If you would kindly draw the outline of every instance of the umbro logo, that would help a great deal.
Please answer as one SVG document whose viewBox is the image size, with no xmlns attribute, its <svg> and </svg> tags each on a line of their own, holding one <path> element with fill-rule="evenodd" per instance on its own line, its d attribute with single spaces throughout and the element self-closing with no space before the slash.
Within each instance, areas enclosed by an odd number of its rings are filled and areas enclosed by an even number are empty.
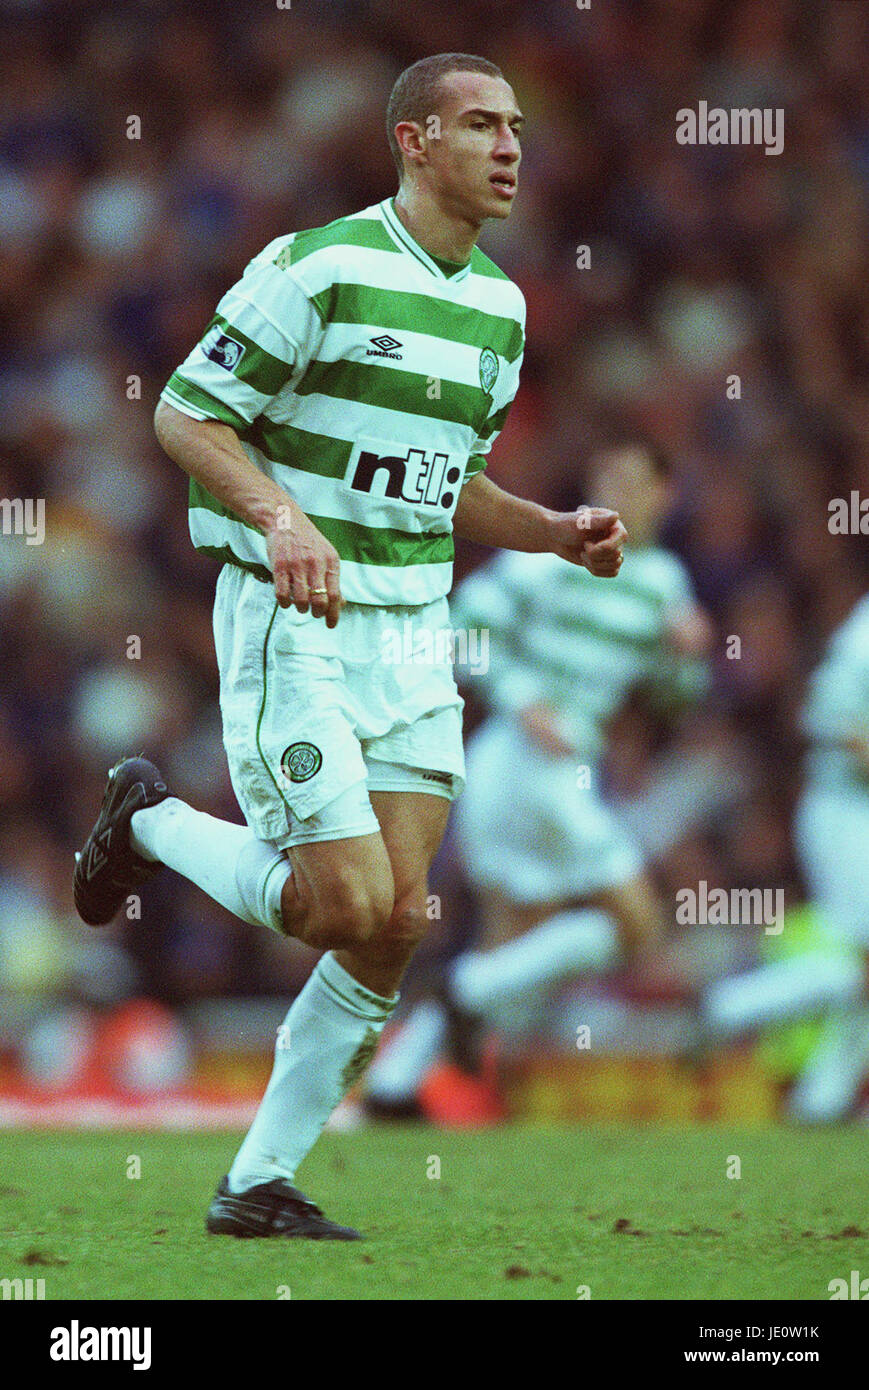
<svg viewBox="0 0 869 1390">
<path fill-rule="evenodd" d="M 85 877 L 88 882 L 104 867 L 108 860 L 108 852 L 112 831 L 110 826 L 91 844 L 85 868 Z"/>
<path fill-rule="evenodd" d="M 374 349 L 369 348 L 366 353 L 367 356 L 383 356 L 392 358 L 396 360 L 401 360 L 401 354 L 395 351 L 404 345 L 389 334 L 383 334 L 369 339 L 374 345 Z"/>
</svg>

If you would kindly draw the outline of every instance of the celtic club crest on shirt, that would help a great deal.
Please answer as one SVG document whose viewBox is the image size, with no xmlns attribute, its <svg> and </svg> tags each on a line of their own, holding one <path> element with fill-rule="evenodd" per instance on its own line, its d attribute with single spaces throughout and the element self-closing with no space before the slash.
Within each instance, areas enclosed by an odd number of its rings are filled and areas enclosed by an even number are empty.
<svg viewBox="0 0 869 1390">
<path fill-rule="evenodd" d="M 486 394 L 490 394 L 497 378 L 499 371 L 499 364 L 497 356 L 491 348 L 485 346 L 481 351 L 479 365 L 479 371 L 482 388 Z"/>
<path fill-rule="evenodd" d="M 322 753 L 314 744 L 307 742 L 297 742 L 287 748 L 281 758 L 281 768 L 285 775 L 294 783 L 304 782 L 316 775 L 322 765 Z"/>
</svg>

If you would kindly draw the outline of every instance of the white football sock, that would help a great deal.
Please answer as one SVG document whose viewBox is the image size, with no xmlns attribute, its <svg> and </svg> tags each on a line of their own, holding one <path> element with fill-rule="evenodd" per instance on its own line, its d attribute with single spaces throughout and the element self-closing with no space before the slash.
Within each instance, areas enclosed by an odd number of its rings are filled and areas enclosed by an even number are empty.
<svg viewBox="0 0 869 1390">
<path fill-rule="evenodd" d="M 837 1012 L 825 1022 L 819 1041 L 794 1087 L 788 1103 L 790 1114 L 800 1122 L 827 1123 L 847 1118 L 858 1095 L 869 1061 L 869 1009 L 864 1007 Z"/>
<path fill-rule="evenodd" d="M 178 798 L 170 797 L 157 805 L 135 812 L 131 818 L 130 840 L 133 849 L 143 858 L 158 861 L 189 879 L 228 910 L 252 925 L 263 925 L 282 935 L 281 896 L 283 887 L 292 870 L 287 856 L 272 845 L 256 838 L 248 827 L 232 824 L 195 810 Z"/>
<path fill-rule="evenodd" d="M 615 923 L 609 915 L 596 909 L 577 909 L 560 913 L 512 941 L 489 952 L 469 952 L 458 958 L 453 969 L 452 988 L 458 1003 L 473 1013 L 485 1014 L 508 1002 L 541 990 L 564 978 L 605 969 L 618 959 L 620 948 Z"/>
<path fill-rule="evenodd" d="M 435 1000 L 424 1000 L 413 1010 L 396 1036 L 390 1039 L 373 1063 L 367 1078 L 366 1093 L 374 1099 L 389 1103 L 412 1100 L 426 1074 L 438 1059 L 446 1031 L 446 1018 L 442 1008 Z"/>
<path fill-rule="evenodd" d="M 282 1176 L 293 1182 L 297 1167 L 315 1143 L 333 1110 L 370 1062 L 382 1030 L 398 1003 L 398 995 L 390 1000 L 375 994 L 356 981 L 329 952 L 321 958 L 278 1031 L 273 1071 L 262 1102 L 229 1173 L 230 1191 L 239 1192 L 253 1185 Z"/>
<path fill-rule="evenodd" d="M 707 989 L 704 1001 L 704 1015 L 714 1035 L 726 1038 L 769 1024 L 812 1015 L 857 999 L 862 991 L 863 976 L 862 965 L 858 959 L 821 952 L 810 952 L 802 955 L 764 965 L 744 974 L 718 981 Z"/>
</svg>

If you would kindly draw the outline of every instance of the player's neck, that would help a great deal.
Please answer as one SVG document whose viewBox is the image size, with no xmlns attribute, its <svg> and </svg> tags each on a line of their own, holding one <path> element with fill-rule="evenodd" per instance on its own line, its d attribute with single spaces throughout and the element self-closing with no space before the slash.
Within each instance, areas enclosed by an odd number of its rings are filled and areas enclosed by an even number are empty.
<svg viewBox="0 0 869 1390">
<path fill-rule="evenodd" d="M 399 220 L 414 239 L 429 255 L 461 265 L 467 264 L 479 236 L 480 228 L 460 215 L 452 215 L 441 207 L 427 194 L 422 194 L 412 187 L 402 186 L 395 196 L 394 205 Z"/>
</svg>

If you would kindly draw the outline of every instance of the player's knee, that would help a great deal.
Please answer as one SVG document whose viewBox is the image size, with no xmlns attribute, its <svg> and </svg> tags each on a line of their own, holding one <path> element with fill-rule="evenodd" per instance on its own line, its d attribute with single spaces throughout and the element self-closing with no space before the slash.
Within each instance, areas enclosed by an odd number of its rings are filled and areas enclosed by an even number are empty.
<svg viewBox="0 0 869 1390">
<path fill-rule="evenodd" d="M 392 897 L 385 884 L 358 882 L 345 882 L 337 885 L 323 904 L 317 920 L 307 935 L 307 941 L 318 949 L 351 950 L 361 950 L 383 930 L 390 917 L 393 905 Z"/>
<path fill-rule="evenodd" d="M 398 901 L 389 915 L 369 941 L 367 949 L 368 953 L 384 960 L 408 960 L 426 934 L 427 922 L 425 907 L 414 898 Z"/>
<path fill-rule="evenodd" d="M 416 901 L 398 905 L 394 909 L 387 927 L 387 935 L 399 945 L 414 950 L 421 942 L 426 934 L 428 923 L 425 906 Z"/>
<path fill-rule="evenodd" d="M 352 893 L 337 904 L 333 913 L 333 919 L 329 929 L 333 939 L 332 944 L 335 949 L 357 950 L 366 946 L 376 936 L 388 914 L 389 906 L 380 902 L 377 895 L 362 891 Z"/>
</svg>

